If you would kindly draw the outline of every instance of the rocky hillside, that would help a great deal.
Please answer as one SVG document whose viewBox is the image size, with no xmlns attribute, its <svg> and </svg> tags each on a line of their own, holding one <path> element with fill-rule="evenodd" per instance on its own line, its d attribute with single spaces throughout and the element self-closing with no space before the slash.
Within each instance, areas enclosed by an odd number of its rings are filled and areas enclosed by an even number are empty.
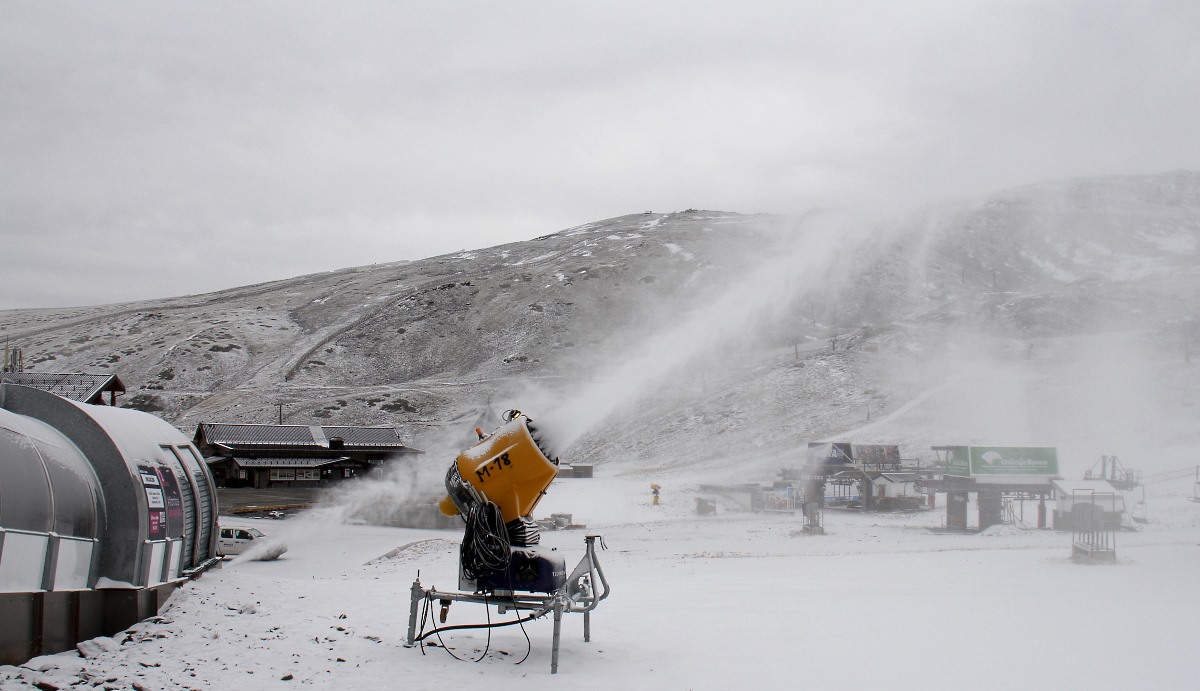
<svg viewBox="0 0 1200 691">
<path fill-rule="evenodd" d="M 200 422 L 255 422 L 392 424 L 409 433 L 415 445 L 439 452 L 458 447 L 482 412 L 512 406 L 569 417 L 563 452 L 576 460 L 627 469 L 784 462 L 805 441 L 843 433 L 905 408 L 947 379 L 944 364 L 964 354 L 1051 375 L 1076 358 L 1073 344 L 1115 332 L 1132 333 L 1139 352 L 1183 365 L 1195 343 L 1200 291 L 1200 174 L 1180 172 L 1155 176 L 1077 180 L 1005 191 L 975 205 L 936 209 L 899 221 L 869 224 L 845 214 L 821 213 L 800 219 L 701 211 L 638 214 L 599 221 L 528 241 L 414 261 L 344 269 L 209 294 L 101 307 L 0 311 L 0 335 L 24 351 L 28 371 L 116 372 L 130 389 L 124 404 L 159 414 L 190 434 Z M 932 432 L 924 430 L 911 443 L 927 447 Z"/>
</svg>

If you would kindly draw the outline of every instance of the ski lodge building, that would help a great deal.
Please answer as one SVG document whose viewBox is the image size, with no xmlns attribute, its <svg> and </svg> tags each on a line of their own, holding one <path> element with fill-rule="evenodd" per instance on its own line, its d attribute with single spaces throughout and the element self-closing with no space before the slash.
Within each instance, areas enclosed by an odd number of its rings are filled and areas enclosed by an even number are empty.
<svg viewBox="0 0 1200 691">
<path fill-rule="evenodd" d="M 250 424 L 200 423 L 192 441 L 203 455 L 218 487 L 250 487 L 262 489 L 269 487 L 318 486 L 336 483 L 370 474 L 393 460 L 424 452 L 403 444 L 395 427 L 322 426 Z"/>
</svg>

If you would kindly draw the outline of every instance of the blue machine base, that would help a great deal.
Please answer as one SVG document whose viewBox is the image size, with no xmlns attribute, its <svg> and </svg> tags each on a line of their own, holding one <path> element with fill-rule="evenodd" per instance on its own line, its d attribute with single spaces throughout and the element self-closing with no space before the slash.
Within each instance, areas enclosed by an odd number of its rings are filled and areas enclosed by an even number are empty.
<svg viewBox="0 0 1200 691">
<path fill-rule="evenodd" d="M 566 568 L 565 559 L 554 550 L 537 547 L 512 547 L 510 564 L 507 571 L 494 574 L 472 581 L 465 578 L 460 571 L 460 589 L 478 592 L 511 591 L 553 593 L 564 587 L 566 579 Z"/>
</svg>

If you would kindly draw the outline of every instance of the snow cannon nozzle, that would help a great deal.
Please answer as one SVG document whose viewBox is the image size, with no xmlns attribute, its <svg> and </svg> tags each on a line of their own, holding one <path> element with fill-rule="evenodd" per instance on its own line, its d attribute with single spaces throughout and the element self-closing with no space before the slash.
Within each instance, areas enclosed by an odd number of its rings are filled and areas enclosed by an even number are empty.
<svg viewBox="0 0 1200 691">
<path fill-rule="evenodd" d="M 557 473 L 558 459 L 546 451 L 537 429 L 524 414 L 517 410 L 510 410 L 503 413 L 504 424 L 486 436 L 478 429 L 479 442 L 459 454 L 448 470 L 445 481 L 448 496 L 439 501 L 439 508 L 444 515 L 467 515 L 480 504 L 493 503 L 497 505 L 505 523 L 529 517 Z"/>
</svg>

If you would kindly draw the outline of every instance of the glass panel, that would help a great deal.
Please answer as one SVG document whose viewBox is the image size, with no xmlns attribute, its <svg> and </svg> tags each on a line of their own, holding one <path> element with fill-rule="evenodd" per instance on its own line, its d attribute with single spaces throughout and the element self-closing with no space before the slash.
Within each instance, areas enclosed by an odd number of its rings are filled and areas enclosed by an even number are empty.
<svg viewBox="0 0 1200 691">
<path fill-rule="evenodd" d="M 29 592 L 42 590 L 42 585 L 48 536 L 44 535 L 33 535 L 22 533 L 6 532 L 0 556 L 0 592 Z"/>
<path fill-rule="evenodd" d="M 168 566 L 167 581 L 174 580 L 179 577 L 180 561 L 182 554 L 182 540 L 177 539 L 169 541 L 170 549 L 168 559 Z"/>
<path fill-rule="evenodd" d="M 92 554 L 94 545 L 92 541 L 64 539 L 59 541 L 57 565 L 55 574 L 54 591 L 88 589 Z"/>
<path fill-rule="evenodd" d="M 65 448 L 42 443 L 38 445 L 53 487 L 55 517 L 54 532 L 64 536 L 91 538 L 97 537 L 97 506 L 99 502 L 98 481 L 90 464 L 75 447 Z"/>
<path fill-rule="evenodd" d="M 35 446 L 26 435 L 4 427 L 0 427 L 0 528 L 23 530 L 34 532 L 50 532 L 52 528 L 50 490 L 43 464 Z"/>
<path fill-rule="evenodd" d="M 167 552 L 167 544 L 164 542 L 155 542 L 147 545 L 149 553 L 149 567 L 147 581 L 144 585 L 151 586 L 163 582 L 163 567 Z"/>
</svg>

